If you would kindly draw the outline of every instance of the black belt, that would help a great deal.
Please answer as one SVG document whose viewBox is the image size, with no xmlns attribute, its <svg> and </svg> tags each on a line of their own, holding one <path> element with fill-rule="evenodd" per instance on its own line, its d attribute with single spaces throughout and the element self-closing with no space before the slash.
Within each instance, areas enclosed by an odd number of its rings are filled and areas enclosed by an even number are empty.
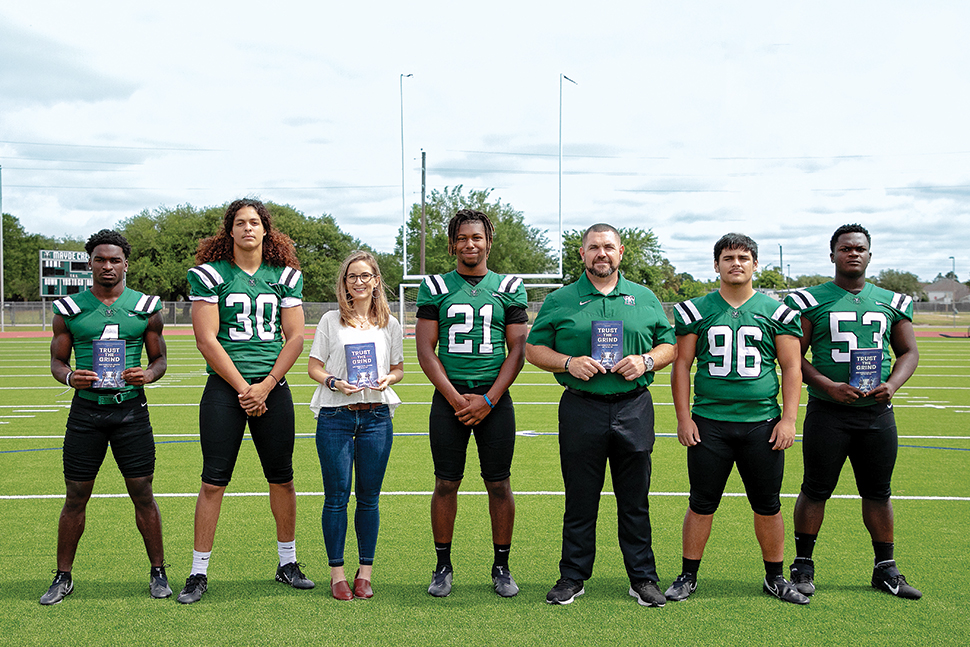
<svg viewBox="0 0 970 647">
<path fill-rule="evenodd" d="M 123 402 L 140 396 L 144 392 L 140 389 L 133 389 L 133 390 L 118 392 L 111 394 L 102 394 L 91 392 L 87 390 L 76 390 L 76 394 L 80 397 L 87 400 L 95 402 L 100 405 L 119 404 Z"/>
<path fill-rule="evenodd" d="M 581 398 L 602 402 L 612 403 L 633 398 L 647 391 L 647 386 L 639 386 L 630 391 L 614 394 L 600 394 L 584 391 L 566 386 L 567 391 Z"/>
</svg>

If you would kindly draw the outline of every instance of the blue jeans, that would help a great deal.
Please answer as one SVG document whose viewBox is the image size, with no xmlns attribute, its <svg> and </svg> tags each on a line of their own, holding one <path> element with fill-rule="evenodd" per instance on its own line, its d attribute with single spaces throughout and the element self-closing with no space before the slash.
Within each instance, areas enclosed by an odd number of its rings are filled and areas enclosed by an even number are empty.
<svg viewBox="0 0 970 647">
<path fill-rule="evenodd" d="M 322 527 L 330 567 L 342 566 L 344 562 L 344 549 L 348 522 L 347 511 L 353 477 L 356 471 L 355 495 L 356 499 L 355 524 L 358 546 L 359 564 L 368 565 L 374 562 L 379 525 L 379 497 L 391 448 L 393 435 L 389 408 L 385 404 L 374 409 L 354 411 L 344 408 L 321 408 L 317 419 L 316 442 L 323 477 L 325 500 L 322 515 Z"/>
</svg>

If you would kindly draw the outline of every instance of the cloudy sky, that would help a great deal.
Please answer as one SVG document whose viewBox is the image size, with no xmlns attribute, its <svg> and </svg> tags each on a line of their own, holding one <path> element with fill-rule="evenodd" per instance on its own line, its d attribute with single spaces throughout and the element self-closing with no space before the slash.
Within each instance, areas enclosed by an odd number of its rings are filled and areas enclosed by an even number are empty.
<svg viewBox="0 0 970 647">
<path fill-rule="evenodd" d="M 3 210 L 16 216 L 29 232 L 82 236 L 148 209 L 184 203 L 207 207 L 246 195 L 291 205 L 309 215 L 333 214 L 341 228 L 380 250 L 390 251 L 402 212 L 402 85 L 406 203 L 420 200 L 420 150 L 428 152 L 428 187 L 488 188 L 557 241 L 560 73 L 576 81 L 562 87 L 563 227 L 576 230 L 597 221 L 653 229 L 677 270 L 712 279 L 711 248 L 721 233 L 740 230 L 760 242 L 762 265 L 779 263 L 779 244 L 791 275 L 829 273 L 828 238 L 838 225 L 860 221 L 874 234 L 872 274 L 886 268 L 912 271 L 927 281 L 955 265 L 960 279 L 970 278 L 970 164 L 968 2 L 603 2 L 322 2 L 52 2 L 36 0 L 0 6 L 0 156 Z"/>
</svg>

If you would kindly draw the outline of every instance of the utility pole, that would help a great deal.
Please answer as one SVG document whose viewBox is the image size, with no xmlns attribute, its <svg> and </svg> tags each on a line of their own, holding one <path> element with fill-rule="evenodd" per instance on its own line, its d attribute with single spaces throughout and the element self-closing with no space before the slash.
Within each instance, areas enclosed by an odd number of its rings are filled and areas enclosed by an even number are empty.
<svg viewBox="0 0 970 647">
<path fill-rule="evenodd" d="M 784 272 L 783 249 L 782 244 L 779 244 L 779 253 L 780 257 L 779 264 L 779 272 L 782 273 L 784 280 Z M 787 279 L 785 282 L 785 286 L 787 289 Z"/>
<path fill-rule="evenodd" d="M 426 229 L 426 153 L 422 148 L 421 155 L 421 221 L 420 244 L 420 274 L 426 274 L 425 267 L 425 251 Z"/>
</svg>

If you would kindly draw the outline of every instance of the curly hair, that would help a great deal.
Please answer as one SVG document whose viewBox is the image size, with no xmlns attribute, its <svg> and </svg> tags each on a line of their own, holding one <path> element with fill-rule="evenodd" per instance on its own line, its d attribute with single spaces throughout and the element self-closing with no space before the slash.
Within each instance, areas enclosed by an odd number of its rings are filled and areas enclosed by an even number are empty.
<svg viewBox="0 0 970 647">
<path fill-rule="evenodd" d="M 842 226 L 841 226 L 835 231 L 830 240 L 830 251 L 834 253 L 836 245 L 840 236 L 849 233 L 861 233 L 865 235 L 868 244 L 871 248 L 871 238 L 869 233 L 866 228 L 859 224 L 847 224 Z"/>
<path fill-rule="evenodd" d="M 490 251 L 494 233 L 494 226 L 487 214 L 483 212 L 469 209 L 460 209 L 450 221 L 448 225 L 448 253 L 452 256 L 456 255 L 456 245 L 458 233 L 461 226 L 469 222 L 480 222 L 484 230 L 486 241 L 486 255 Z"/>
<path fill-rule="evenodd" d="M 376 282 L 373 288 L 371 305 L 369 314 L 374 317 L 379 328 L 387 327 L 390 315 L 390 309 L 385 293 L 385 286 L 382 280 L 379 266 L 376 259 L 371 253 L 361 250 L 357 250 L 350 253 L 341 264 L 337 277 L 336 292 L 340 313 L 341 324 L 350 327 L 354 319 L 354 313 L 352 299 L 346 286 L 346 279 L 350 265 L 358 261 L 364 261 L 370 266 L 376 277 Z"/>
<path fill-rule="evenodd" d="M 253 208 L 259 216 L 266 234 L 262 244 L 262 261 L 268 265 L 278 267 L 289 266 L 300 270 L 300 265 L 296 255 L 293 241 L 289 236 L 273 228 L 271 213 L 261 201 L 253 199 L 239 199 L 230 203 L 226 210 L 222 230 L 214 236 L 200 240 L 196 254 L 196 263 L 201 264 L 221 260 L 234 261 L 234 243 L 231 234 L 236 215 L 242 208 L 249 207 Z"/>
<path fill-rule="evenodd" d="M 90 257 L 96 247 L 100 245 L 115 245 L 122 249 L 125 259 L 129 258 L 131 250 L 131 245 L 122 234 L 113 230 L 103 229 L 91 235 L 85 245 L 85 249 Z"/>
</svg>

